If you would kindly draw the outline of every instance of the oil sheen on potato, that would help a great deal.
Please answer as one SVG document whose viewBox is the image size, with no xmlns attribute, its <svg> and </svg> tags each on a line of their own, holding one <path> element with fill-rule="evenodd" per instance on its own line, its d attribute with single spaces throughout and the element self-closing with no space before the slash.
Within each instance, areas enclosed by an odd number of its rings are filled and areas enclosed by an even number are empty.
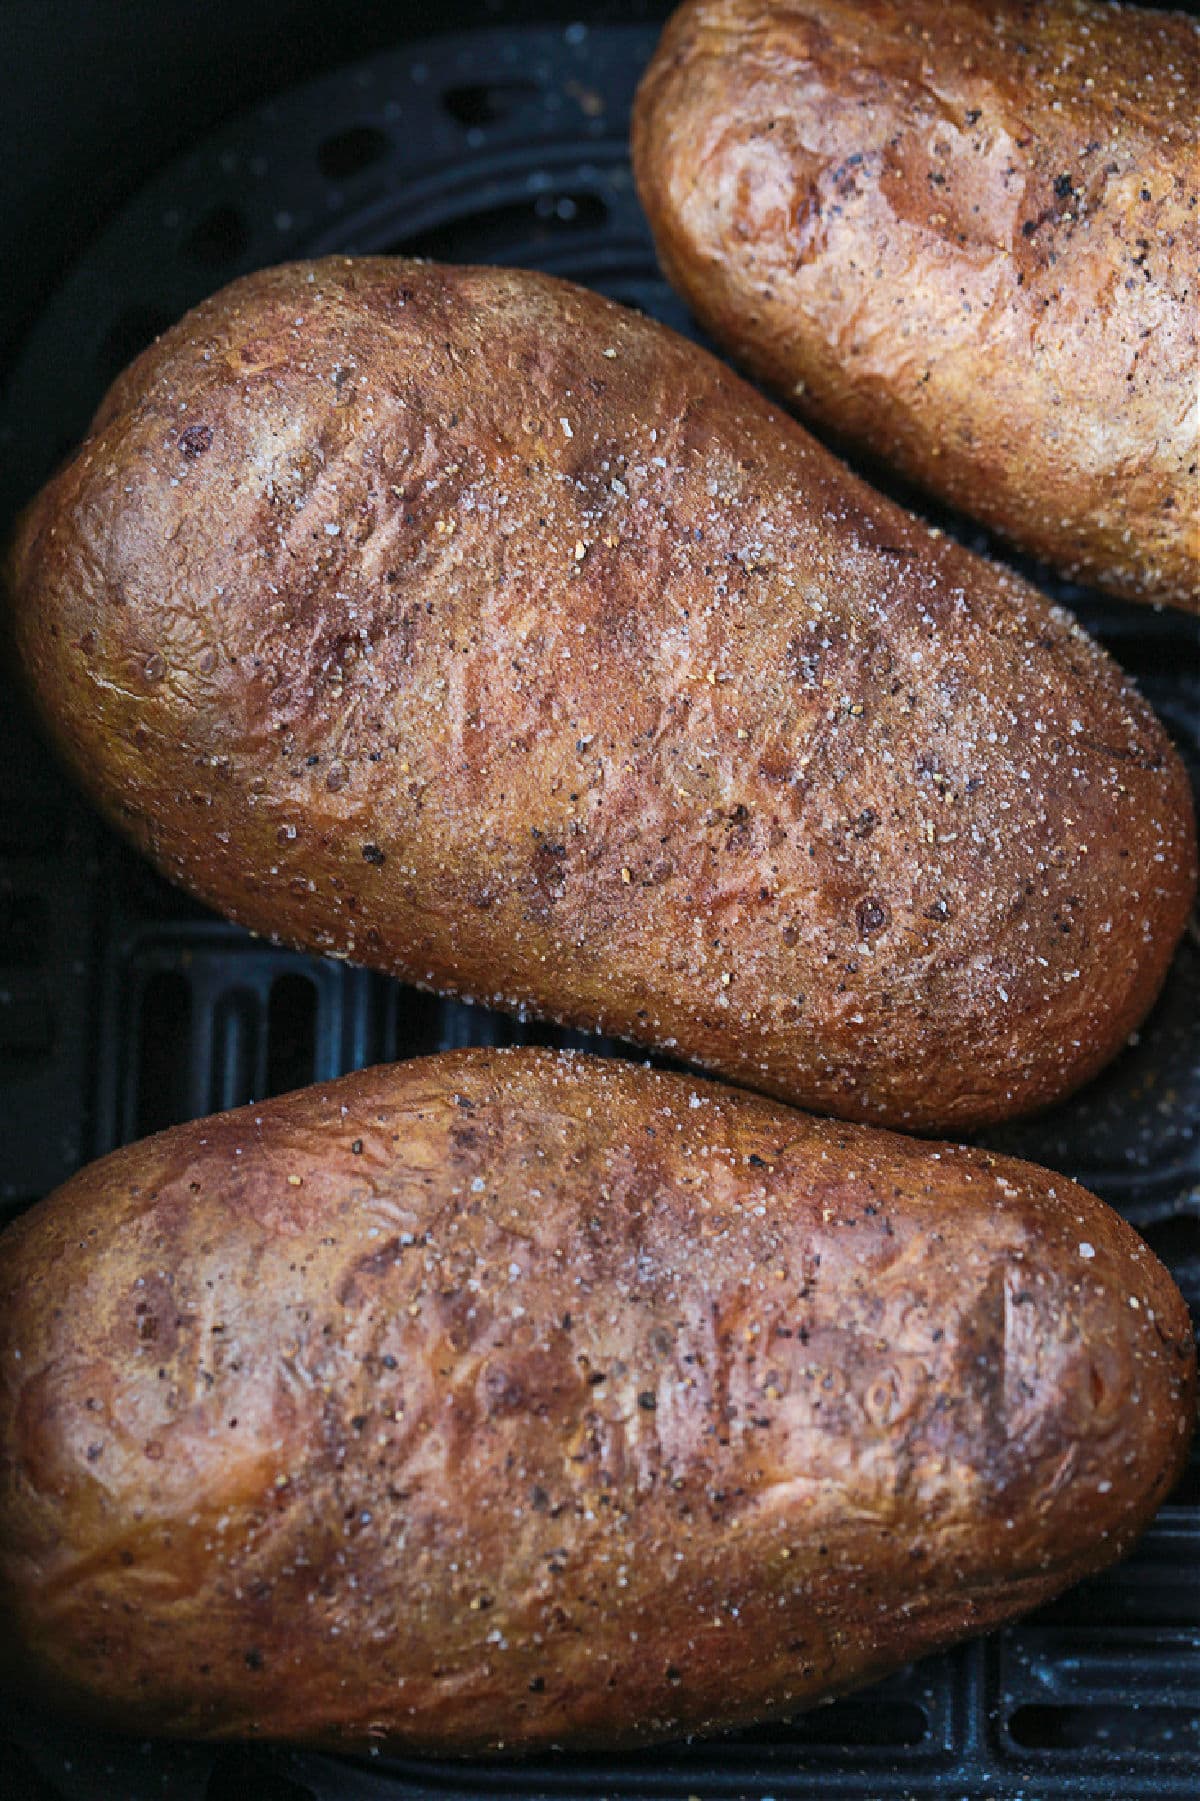
<svg viewBox="0 0 1200 1801">
<path fill-rule="evenodd" d="M 705 1081 L 608 1061 L 524 1050 L 464 1052 L 368 1072 L 164 1133 L 89 1167 L 0 1238 L 0 1661 L 9 1677 L 130 1733 L 270 1737 L 449 1754 L 661 1740 L 792 1711 L 1035 1605 L 1125 1551 L 1181 1470 L 1194 1410 L 1194 1352 L 1183 1297 L 1130 1227 L 1074 1183 L 1010 1159 L 813 1118 Z"/>
<path fill-rule="evenodd" d="M 1076 623 L 1024 583 L 890 505 L 719 362 L 654 323 L 572 286 L 529 273 L 344 258 L 256 273 L 216 296 L 148 350 L 110 392 L 88 438 L 25 516 L 12 563 L 12 609 L 23 664 L 51 731 L 91 795 L 167 875 L 255 931 L 501 1007 L 611 1031 L 789 1099 L 862 1120 L 918 1128 L 978 1125 L 1042 1105 L 1076 1088 L 1122 1046 L 1158 993 L 1194 892 L 1195 846 L 1190 793 L 1182 765 L 1149 707 Z"/>
</svg>

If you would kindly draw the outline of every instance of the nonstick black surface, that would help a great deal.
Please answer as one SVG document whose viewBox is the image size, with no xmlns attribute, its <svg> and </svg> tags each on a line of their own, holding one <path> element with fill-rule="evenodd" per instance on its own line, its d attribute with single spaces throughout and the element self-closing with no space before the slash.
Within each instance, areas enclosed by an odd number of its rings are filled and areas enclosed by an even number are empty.
<svg viewBox="0 0 1200 1801">
<path fill-rule="evenodd" d="M 554 8 L 495 9 L 506 22 L 405 43 L 394 6 L 357 31 L 372 53 L 194 139 L 195 120 L 215 117 L 214 81 L 236 97 L 273 85 L 238 61 L 276 43 L 279 80 L 338 60 L 339 35 L 312 1 L 277 6 L 273 34 L 249 5 L 221 63 L 212 47 L 196 49 L 197 93 L 188 93 L 186 54 L 176 46 L 158 77 L 180 86 L 184 139 L 159 106 L 149 127 L 128 94 L 114 114 L 142 123 L 111 169 L 80 180 L 97 208 L 153 149 L 194 140 L 97 233 L 47 302 L 39 294 L 79 225 L 75 212 L 5 297 L 0 336 L 35 318 L 15 353 L 0 415 L 3 518 L 26 497 L 80 432 L 108 380 L 151 336 L 206 293 L 253 266 L 324 251 L 392 252 L 527 265 L 574 278 L 698 335 L 659 273 L 632 187 L 626 150 L 628 103 L 657 31 L 624 8 L 551 24 L 512 23 Z M 0 1714 L 0 1796 L 99 1801 L 443 1797 L 856 1797 L 1137 1798 L 1200 1795 L 1200 1466 L 1195 1464 L 1133 1558 L 1019 1626 L 780 1727 L 653 1753 L 494 1766 L 348 1761 L 286 1750 L 131 1745 L 23 1715 Z M 0 1220 L 28 1204 L 93 1155 L 170 1123 L 388 1059 L 468 1042 L 556 1041 L 567 1036 L 429 998 L 362 971 L 265 947 L 168 887 L 106 830 L 58 774 L 0 670 Z M 991 1134 L 988 1142 L 1066 1170 L 1119 1207 L 1141 1229 L 1200 1311 L 1200 940 L 1182 946 L 1165 997 L 1137 1041 L 1087 1093 L 1043 1118 Z M 1081 614 L 1138 680 L 1200 775 L 1200 642 L 1194 622 L 1102 601 L 1033 570 L 1033 576 Z M 125 12 L 158 44 L 162 10 L 135 2 Z M 480 16 L 481 8 L 449 4 L 439 24 Z M 148 79 L 145 43 L 131 55 L 134 78 Z M 977 544 L 982 535 L 941 513 L 939 520 Z M 95 126 L 64 120 L 84 148 Z"/>
</svg>

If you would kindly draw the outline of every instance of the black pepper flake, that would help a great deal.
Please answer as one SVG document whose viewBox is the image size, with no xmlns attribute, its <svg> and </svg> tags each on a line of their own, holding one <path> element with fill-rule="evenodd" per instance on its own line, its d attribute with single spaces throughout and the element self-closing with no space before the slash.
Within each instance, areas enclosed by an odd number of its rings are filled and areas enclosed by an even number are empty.
<svg viewBox="0 0 1200 1801">
<path fill-rule="evenodd" d="M 641 1391 L 637 1397 L 639 1407 L 647 1411 L 655 1411 L 657 1406 L 657 1399 L 654 1391 Z"/>
<path fill-rule="evenodd" d="M 262 1652 L 255 1647 L 246 1652 L 244 1662 L 249 1669 L 255 1671 L 261 1670 L 264 1666 L 264 1658 Z"/>
<path fill-rule="evenodd" d="M 1028 239 L 1033 237 L 1038 229 L 1038 221 L 1034 220 L 1026 220 L 1022 226 L 1022 232 L 1024 237 Z"/>
<path fill-rule="evenodd" d="M 763 1158 L 756 1154 L 751 1153 L 748 1158 L 749 1165 L 756 1168 L 768 1168 L 769 1166 Z"/>
<path fill-rule="evenodd" d="M 542 1693 L 545 1689 L 545 1678 L 538 1676 L 530 1679 L 528 1686 L 530 1692 L 535 1693 Z"/>
<path fill-rule="evenodd" d="M 353 1154 L 358 1155 L 363 1154 L 364 1144 L 362 1138 L 357 1138 L 352 1142 L 351 1149 Z"/>
<path fill-rule="evenodd" d="M 210 426 L 200 423 L 189 426 L 179 437 L 179 448 L 184 455 L 190 458 L 194 458 L 206 452 L 211 446 L 213 439 L 213 432 Z"/>
<path fill-rule="evenodd" d="M 873 897 L 867 897 L 858 904 L 855 911 L 855 918 L 860 938 L 864 938 L 884 928 L 890 922 L 890 913 L 886 903 Z"/>
<path fill-rule="evenodd" d="M 1054 184 L 1054 192 L 1057 198 L 1062 199 L 1069 198 L 1073 192 L 1073 183 L 1069 174 L 1063 173 L 1056 178 Z"/>
<path fill-rule="evenodd" d="M 383 866 L 387 860 L 386 853 L 377 845 L 373 843 L 367 843 L 362 846 L 362 856 L 364 861 L 375 866 Z"/>
</svg>

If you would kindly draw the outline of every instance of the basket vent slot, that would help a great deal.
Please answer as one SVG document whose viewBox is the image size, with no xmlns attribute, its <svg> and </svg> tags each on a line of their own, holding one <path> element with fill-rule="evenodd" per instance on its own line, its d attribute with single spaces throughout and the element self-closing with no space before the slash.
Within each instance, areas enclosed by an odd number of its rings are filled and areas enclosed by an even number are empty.
<svg viewBox="0 0 1200 1801">
<path fill-rule="evenodd" d="M 135 1137 L 150 1135 L 189 1116 L 188 1080 L 192 1013 L 191 988 L 186 978 L 178 971 L 163 969 L 150 975 L 142 991 L 138 1027 L 138 1061 L 136 1083 Z"/>
<path fill-rule="evenodd" d="M 267 1093 L 278 1094 L 304 1086 L 314 1080 L 317 1024 L 317 992 L 312 982 L 300 973 L 281 975 L 272 985 L 269 998 L 267 1022 Z"/>
<path fill-rule="evenodd" d="M 445 89 L 441 97 L 444 110 L 458 123 L 468 129 L 496 124 L 506 119 L 538 95 L 539 89 L 535 83 L 523 80 L 462 84 Z"/>
<path fill-rule="evenodd" d="M 388 135 L 375 126 L 354 126 L 323 139 L 317 151 L 317 161 L 322 174 L 331 182 L 342 182 L 356 177 L 385 158 L 391 146 Z"/>
</svg>

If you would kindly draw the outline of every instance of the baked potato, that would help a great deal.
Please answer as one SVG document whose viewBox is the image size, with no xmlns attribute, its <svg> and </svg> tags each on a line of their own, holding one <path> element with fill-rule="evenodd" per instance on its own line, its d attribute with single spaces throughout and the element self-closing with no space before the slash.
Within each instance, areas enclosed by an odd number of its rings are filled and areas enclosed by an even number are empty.
<svg viewBox="0 0 1200 1801">
<path fill-rule="evenodd" d="M 1194 1408 L 1194 1356 L 1186 1308 L 1167 1274 L 1124 1221 L 1072 1182 L 1007 1158 L 816 1119 L 698 1079 L 563 1053 L 473 1050 L 380 1069 L 167 1132 L 88 1167 L 0 1239 L 0 1652 L 11 1678 L 129 1733 L 267 1737 L 450 1754 L 628 1743 L 714 1729 L 796 1708 L 1033 1606 L 1126 1550 L 1180 1472 Z"/>
<path fill-rule="evenodd" d="M 1200 222 L 1196 124 L 1200 113 L 1200 25 L 1181 13 L 1063 0 L 691 0 L 673 17 L 639 91 L 632 139 L 637 182 L 665 270 L 711 333 L 807 416 L 1066 573 L 1128 598 L 1200 609 Z"/>
<path fill-rule="evenodd" d="M 570 285 L 526 273 L 344 258 L 254 274 L 202 306 L 141 357 L 106 399 L 88 439 L 32 506 L 16 540 L 11 603 L 21 658 L 50 729 L 95 800 L 169 876 L 253 930 L 493 1005 L 613 1032 L 825 1111 L 913 1128 L 974 1125 L 1039 1106 L 1078 1086 L 1122 1045 L 1158 992 L 1195 889 L 1195 827 L 1183 768 L 1150 710 L 1079 627 L 1025 584 L 886 503 L 720 363 L 655 324 Z"/>
</svg>

